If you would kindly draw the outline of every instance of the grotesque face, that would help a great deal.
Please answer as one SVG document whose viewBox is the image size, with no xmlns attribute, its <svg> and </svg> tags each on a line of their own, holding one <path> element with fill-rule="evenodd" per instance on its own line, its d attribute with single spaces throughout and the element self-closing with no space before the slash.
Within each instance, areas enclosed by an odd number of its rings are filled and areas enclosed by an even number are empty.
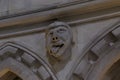
<svg viewBox="0 0 120 80">
<path fill-rule="evenodd" d="M 63 25 L 58 25 L 60 26 L 57 26 L 49 30 L 48 31 L 46 34 L 46 46 L 48 53 L 52 56 L 58 58 L 56 57 L 61 57 L 63 54 L 64 56 L 64 54 L 66 51 L 70 46 L 71 42 L 71 37 L 72 39 L 71 33 L 69 28 Z"/>
</svg>

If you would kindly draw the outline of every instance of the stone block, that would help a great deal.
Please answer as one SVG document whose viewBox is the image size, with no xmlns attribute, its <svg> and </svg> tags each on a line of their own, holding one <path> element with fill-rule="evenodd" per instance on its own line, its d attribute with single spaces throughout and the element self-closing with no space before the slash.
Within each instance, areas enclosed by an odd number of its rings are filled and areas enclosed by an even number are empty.
<svg viewBox="0 0 120 80">
<path fill-rule="evenodd" d="M 0 16 L 2 16 L 7 15 L 8 11 L 8 0 L 0 0 Z"/>
<path fill-rule="evenodd" d="M 9 14 L 13 14 L 18 13 L 25 11 L 26 5 L 27 4 L 25 0 L 9 0 L 9 5 L 8 6 L 9 10 Z"/>
<path fill-rule="evenodd" d="M 43 80 L 45 80 L 50 77 L 49 73 L 47 72 L 43 66 L 42 66 L 38 69 L 38 73 L 41 77 L 42 75 Z"/>
<path fill-rule="evenodd" d="M 35 60 L 32 56 L 26 53 L 24 53 L 21 58 L 22 58 L 22 61 L 28 65 L 31 66 L 32 64 Z"/>
<path fill-rule="evenodd" d="M 0 55 L 3 55 L 4 53 L 9 55 L 10 54 L 15 54 L 17 52 L 17 48 L 11 47 L 12 46 L 8 46 L 6 47 L 1 50 L 0 51 Z"/>
</svg>

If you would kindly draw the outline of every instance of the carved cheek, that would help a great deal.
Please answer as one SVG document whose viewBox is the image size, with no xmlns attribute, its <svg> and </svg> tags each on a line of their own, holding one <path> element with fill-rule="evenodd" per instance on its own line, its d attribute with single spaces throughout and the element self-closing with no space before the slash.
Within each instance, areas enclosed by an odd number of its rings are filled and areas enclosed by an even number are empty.
<svg viewBox="0 0 120 80">
<path fill-rule="evenodd" d="M 49 49 L 52 48 L 51 38 L 52 39 L 49 35 L 48 35 L 46 39 L 46 45 Z"/>
<path fill-rule="evenodd" d="M 68 42 L 69 41 L 71 36 L 70 36 L 68 32 L 66 30 L 66 33 L 65 31 L 63 35 L 62 33 L 62 37 L 65 42 Z"/>
<path fill-rule="evenodd" d="M 53 32 L 49 32 L 49 34 L 47 36 L 47 42 L 50 43 L 52 42 L 53 38 Z"/>
</svg>

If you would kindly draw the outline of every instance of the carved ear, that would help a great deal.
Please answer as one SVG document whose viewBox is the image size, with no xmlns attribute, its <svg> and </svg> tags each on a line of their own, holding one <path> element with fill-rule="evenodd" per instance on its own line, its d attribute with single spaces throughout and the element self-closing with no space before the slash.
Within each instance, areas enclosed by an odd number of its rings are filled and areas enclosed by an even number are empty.
<svg viewBox="0 0 120 80">
<path fill-rule="evenodd" d="M 49 31 L 47 28 L 45 31 L 45 37 L 46 39 Z"/>
</svg>

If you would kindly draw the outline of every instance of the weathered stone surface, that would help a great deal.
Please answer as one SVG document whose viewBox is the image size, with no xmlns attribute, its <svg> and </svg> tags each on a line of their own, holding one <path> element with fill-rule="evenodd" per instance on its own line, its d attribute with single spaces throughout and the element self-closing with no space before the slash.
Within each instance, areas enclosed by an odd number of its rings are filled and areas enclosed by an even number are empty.
<svg viewBox="0 0 120 80">
<path fill-rule="evenodd" d="M 0 3 L 0 16 L 2 16 L 6 15 L 4 16 L 8 15 L 20 13 L 33 10 L 40 9 L 44 10 L 45 9 L 50 9 L 51 6 L 51 8 L 55 8 L 59 7 L 60 4 L 67 4 L 71 3 L 69 4 L 76 2 L 80 2 L 79 0 L 53 0 L 55 1 L 47 0 L 18 0 L 20 1 L 16 0 L 1 0 Z M 82 3 L 83 2 L 87 0 L 85 0 L 81 0 Z"/>
<path fill-rule="evenodd" d="M 25 11 L 27 7 L 27 5 L 26 0 L 18 0 L 20 1 L 16 0 L 9 0 L 8 5 L 8 10 L 9 14 L 14 14 Z"/>
<path fill-rule="evenodd" d="M 104 80 L 108 79 L 119 80 L 120 77 L 115 75 L 120 74 L 119 68 L 120 62 L 119 60 L 120 58 L 120 23 L 119 10 L 120 12 L 119 2 L 116 0 L 93 0 L 93 2 L 89 2 L 77 5 L 68 5 L 64 5 L 58 6 L 59 4 L 63 4 L 68 2 L 77 1 L 79 0 L 56 0 L 52 1 L 48 0 L 19 0 L 21 1 L 13 0 L 8 0 L 11 2 L 1 0 L 1 6 L 3 6 L 3 11 L 6 11 L 10 14 L 17 14 L 13 16 L 4 17 L 0 19 L 0 78 L 5 75 L 3 74 L 4 70 L 9 71 L 13 72 L 17 75 L 24 80 Z M 31 10 L 41 8 L 49 7 L 50 6 L 55 6 L 54 10 L 48 10 L 41 12 L 34 12 L 23 14 L 18 15 L 17 13 Z M 47 55 L 54 57 L 57 64 L 55 65 L 50 62 Z M 55 21 L 59 21 L 65 23 L 65 25 L 56 23 L 54 27 L 48 26 L 52 23 L 57 22 Z M 61 61 L 57 60 L 55 55 L 61 57 Z M 54 55 L 48 52 L 50 48 L 54 54 Z M 60 45 L 54 42 L 58 41 L 56 40 L 60 41 Z M 6 2 L 10 5 L 6 8 Z M 62 27 L 66 25 L 70 28 Z M 50 45 L 48 50 L 45 48 Z M 117 65 L 113 66 L 118 61 Z M 2 9 L 0 6 L 0 10 L 2 11 Z M 63 31 L 60 34 L 59 31 Z M 59 8 L 62 6 L 63 8 Z M 110 2 L 107 4 L 105 3 Z M 71 28 L 71 30 L 68 29 Z"/>
</svg>

